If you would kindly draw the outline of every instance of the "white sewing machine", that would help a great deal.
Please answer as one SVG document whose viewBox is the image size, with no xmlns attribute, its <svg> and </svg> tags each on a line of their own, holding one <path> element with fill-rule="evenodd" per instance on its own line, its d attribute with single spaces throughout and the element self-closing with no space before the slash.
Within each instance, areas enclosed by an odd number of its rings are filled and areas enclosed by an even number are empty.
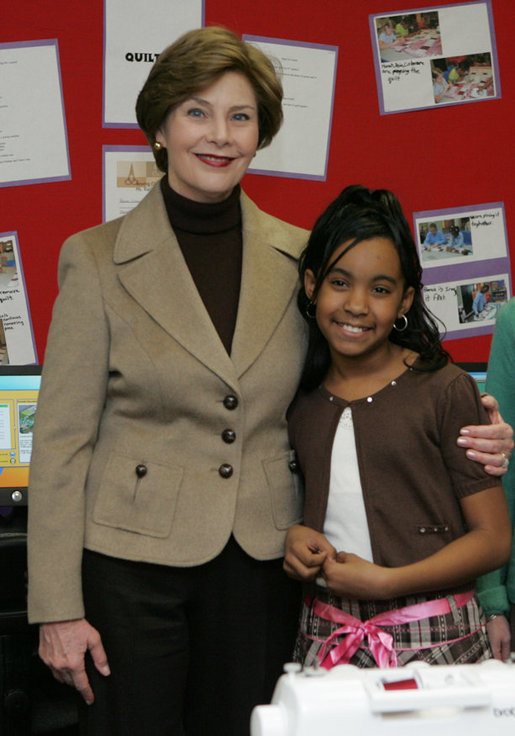
<svg viewBox="0 0 515 736">
<path fill-rule="evenodd" d="M 422 662 L 396 669 L 360 669 L 350 665 L 337 666 L 331 670 L 307 668 L 302 672 L 297 664 L 286 664 L 284 674 L 278 681 L 271 704 L 254 707 L 251 719 L 251 736 L 403 736 L 451 736 L 465 736 L 494 733 L 498 736 L 515 736 L 515 664 L 491 660 L 479 664 L 430 666 Z"/>
</svg>

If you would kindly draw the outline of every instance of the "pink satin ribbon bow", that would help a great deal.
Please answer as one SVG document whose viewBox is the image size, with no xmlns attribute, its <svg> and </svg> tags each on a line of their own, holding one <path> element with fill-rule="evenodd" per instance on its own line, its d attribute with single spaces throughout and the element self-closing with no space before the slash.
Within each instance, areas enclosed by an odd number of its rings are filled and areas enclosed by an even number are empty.
<svg viewBox="0 0 515 736">
<path fill-rule="evenodd" d="M 313 610 L 316 615 L 324 619 L 343 625 L 332 633 L 325 641 L 319 655 L 321 667 L 329 669 L 339 664 L 347 664 L 366 638 L 368 647 L 379 668 L 397 667 L 397 657 L 393 644 L 393 637 L 379 626 L 392 626 L 420 620 L 433 616 L 443 615 L 450 612 L 451 608 L 447 598 L 439 598 L 379 614 L 364 622 L 333 606 L 315 600 Z M 474 597 L 474 590 L 453 596 L 458 608 L 467 604 Z M 334 639 L 343 634 L 347 634 L 344 640 L 325 654 Z"/>
</svg>

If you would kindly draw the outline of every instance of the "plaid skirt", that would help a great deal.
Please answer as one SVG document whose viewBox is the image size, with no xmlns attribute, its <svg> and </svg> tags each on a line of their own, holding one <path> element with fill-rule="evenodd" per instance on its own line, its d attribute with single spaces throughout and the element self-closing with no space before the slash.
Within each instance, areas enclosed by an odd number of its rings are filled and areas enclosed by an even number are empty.
<svg viewBox="0 0 515 736">
<path fill-rule="evenodd" d="M 325 642 L 342 626 L 339 622 L 318 615 L 314 610 L 316 601 L 332 606 L 364 622 L 380 614 L 437 599 L 447 598 L 450 612 L 396 625 L 382 625 L 380 629 L 391 636 L 397 665 L 401 666 L 414 661 L 424 661 L 430 664 L 459 664 L 479 662 L 493 657 L 485 627 L 485 618 L 475 594 L 465 605 L 457 606 L 454 596 L 437 593 L 411 596 L 384 601 L 352 601 L 333 595 L 327 589 L 317 585 L 314 598 L 304 600 L 293 660 L 307 666 L 318 666 L 330 652 L 341 644 L 349 634 L 343 633 L 334 635 L 329 644 Z M 378 667 L 366 636 L 347 662 L 362 668 Z"/>
</svg>

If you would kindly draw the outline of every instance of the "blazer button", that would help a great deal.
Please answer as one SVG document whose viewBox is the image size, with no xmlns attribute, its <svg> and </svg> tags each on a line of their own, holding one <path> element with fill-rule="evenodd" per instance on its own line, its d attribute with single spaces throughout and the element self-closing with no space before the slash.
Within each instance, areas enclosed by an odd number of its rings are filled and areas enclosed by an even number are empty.
<svg viewBox="0 0 515 736">
<path fill-rule="evenodd" d="M 231 477 L 233 473 L 233 468 L 231 465 L 227 464 L 223 464 L 219 467 L 218 471 L 221 477 L 226 479 Z"/>
<path fill-rule="evenodd" d="M 228 444 L 230 444 L 234 442 L 236 438 L 236 433 L 231 429 L 226 429 L 222 432 L 221 436 L 224 442 Z"/>
<path fill-rule="evenodd" d="M 298 473 L 299 467 L 298 462 L 295 460 L 291 460 L 289 463 L 289 468 L 292 473 Z"/>
<path fill-rule="evenodd" d="M 238 400 L 236 396 L 232 395 L 228 395 L 224 398 L 223 403 L 225 408 L 229 410 L 233 410 L 237 408 L 238 404 Z"/>
<path fill-rule="evenodd" d="M 147 471 L 147 467 L 143 464 L 140 464 L 136 466 L 135 471 L 138 478 L 142 478 L 146 475 Z"/>
</svg>

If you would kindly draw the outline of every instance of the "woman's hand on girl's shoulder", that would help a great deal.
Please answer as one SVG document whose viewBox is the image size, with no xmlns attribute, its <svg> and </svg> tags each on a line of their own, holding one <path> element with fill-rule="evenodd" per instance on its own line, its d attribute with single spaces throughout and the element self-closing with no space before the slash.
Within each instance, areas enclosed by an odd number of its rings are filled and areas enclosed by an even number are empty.
<svg viewBox="0 0 515 736">
<path fill-rule="evenodd" d="M 512 427 L 503 420 L 499 410 L 498 403 L 493 396 L 486 394 L 481 397 L 483 406 L 487 409 L 491 423 L 490 425 L 467 426 L 461 429 L 461 434 L 457 441 L 460 446 L 465 448 L 468 458 L 485 466 L 485 471 L 493 476 L 503 476 L 506 472 L 514 447 Z"/>
<path fill-rule="evenodd" d="M 301 525 L 294 525 L 288 531 L 285 543 L 285 554 L 283 568 L 290 577 L 304 581 L 313 581 L 318 575 L 325 560 L 336 555 L 336 550 L 328 541 L 324 535 L 308 527 Z"/>
</svg>

